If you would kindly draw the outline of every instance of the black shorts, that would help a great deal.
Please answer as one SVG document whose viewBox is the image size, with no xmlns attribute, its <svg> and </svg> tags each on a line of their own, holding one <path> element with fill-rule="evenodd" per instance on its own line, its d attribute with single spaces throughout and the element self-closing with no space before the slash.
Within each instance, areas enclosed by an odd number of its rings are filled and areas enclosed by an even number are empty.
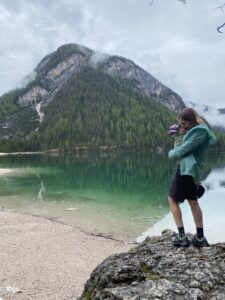
<svg viewBox="0 0 225 300">
<path fill-rule="evenodd" d="M 182 175 L 181 177 L 180 170 L 181 169 L 176 169 L 172 177 L 170 184 L 169 192 L 169 196 L 179 203 L 184 202 L 185 199 L 193 200 L 197 200 L 198 199 L 197 194 L 197 186 L 194 182 L 193 177 L 188 175 Z"/>
</svg>

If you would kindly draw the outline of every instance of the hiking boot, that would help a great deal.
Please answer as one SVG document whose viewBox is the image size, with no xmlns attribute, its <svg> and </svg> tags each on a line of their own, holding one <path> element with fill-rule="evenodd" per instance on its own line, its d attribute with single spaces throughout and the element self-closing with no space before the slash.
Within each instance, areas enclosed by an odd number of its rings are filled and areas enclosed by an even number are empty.
<svg viewBox="0 0 225 300">
<path fill-rule="evenodd" d="M 188 247 L 190 244 L 190 242 L 187 236 L 185 235 L 181 236 L 178 234 L 175 235 L 171 237 L 173 238 L 171 239 L 174 246 L 179 246 Z"/>
<path fill-rule="evenodd" d="M 199 247 L 208 247 L 210 246 L 206 238 L 204 237 L 199 238 L 196 234 L 195 234 L 191 240 L 191 244 L 194 246 Z"/>
</svg>

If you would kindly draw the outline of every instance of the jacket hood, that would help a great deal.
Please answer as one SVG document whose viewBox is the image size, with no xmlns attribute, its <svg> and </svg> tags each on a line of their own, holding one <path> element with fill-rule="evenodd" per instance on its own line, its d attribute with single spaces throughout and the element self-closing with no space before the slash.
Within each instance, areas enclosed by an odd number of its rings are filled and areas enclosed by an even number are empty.
<svg viewBox="0 0 225 300">
<path fill-rule="evenodd" d="M 185 140 L 194 132 L 197 130 L 204 130 L 206 131 L 208 136 L 208 140 L 209 144 L 215 144 L 217 142 L 217 138 L 213 131 L 212 130 L 208 128 L 208 126 L 202 124 L 198 124 L 200 125 L 197 125 L 192 128 L 185 134 L 184 139 Z"/>
</svg>

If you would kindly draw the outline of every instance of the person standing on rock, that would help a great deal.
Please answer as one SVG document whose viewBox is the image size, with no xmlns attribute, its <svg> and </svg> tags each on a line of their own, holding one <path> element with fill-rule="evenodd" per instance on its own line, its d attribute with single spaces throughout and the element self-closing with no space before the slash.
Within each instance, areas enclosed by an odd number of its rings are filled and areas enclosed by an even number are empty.
<svg viewBox="0 0 225 300">
<path fill-rule="evenodd" d="M 178 233 L 172 237 L 172 241 L 175 246 L 189 246 L 191 242 L 193 245 L 199 247 L 209 246 L 208 242 L 204 235 L 203 222 L 203 215 L 197 199 L 200 198 L 202 191 L 198 188 L 201 187 L 200 183 L 201 175 L 209 145 L 216 143 L 217 139 L 215 135 L 199 117 L 195 110 L 191 108 L 186 108 L 178 114 L 178 126 L 185 132 L 181 143 L 168 153 L 169 158 L 177 158 L 177 164 L 175 172 L 172 178 L 168 195 L 168 200 L 172 214 L 178 229 Z M 196 227 L 196 233 L 190 241 L 186 235 L 183 223 L 181 210 L 179 204 L 187 200 L 190 206 Z"/>
</svg>

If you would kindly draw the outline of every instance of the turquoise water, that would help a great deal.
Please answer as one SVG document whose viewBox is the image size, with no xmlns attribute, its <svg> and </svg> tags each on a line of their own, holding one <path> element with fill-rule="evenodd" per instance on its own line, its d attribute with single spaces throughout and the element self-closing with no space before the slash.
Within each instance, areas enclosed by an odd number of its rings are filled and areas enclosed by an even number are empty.
<svg viewBox="0 0 225 300">
<path fill-rule="evenodd" d="M 154 226 L 169 214 L 169 208 L 167 202 L 167 194 L 169 181 L 176 162 L 168 160 L 167 155 L 137 152 L 135 153 L 111 154 L 96 154 L 67 156 L 65 157 L 45 155 L 26 155 L 4 156 L 0 157 L 0 168 L 10 168 L 13 172 L 0 176 L 0 206 L 14 210 L 51 217 L 61 221 L 75 225 L 87 231 L 106 234 L 116 237 L 131 239 L 143 235 L 146 230 Z M 221 167 L 225 165 L 225 154 L 210 154 L 210 159 L 206 167 L 205 180 L 218 170 L 222 170 L 221 178 L 225 178 L 225 169 Z M 205 185 L 208 192 L 218 188 L 217 184 L 225 192 L 225 186 L 224 181 L 220 184 L 214 175 L 214 179 L 208 180 Z M 219 195 L 218 201 L 222 201 L 223 196 Z"/>
</svg>

